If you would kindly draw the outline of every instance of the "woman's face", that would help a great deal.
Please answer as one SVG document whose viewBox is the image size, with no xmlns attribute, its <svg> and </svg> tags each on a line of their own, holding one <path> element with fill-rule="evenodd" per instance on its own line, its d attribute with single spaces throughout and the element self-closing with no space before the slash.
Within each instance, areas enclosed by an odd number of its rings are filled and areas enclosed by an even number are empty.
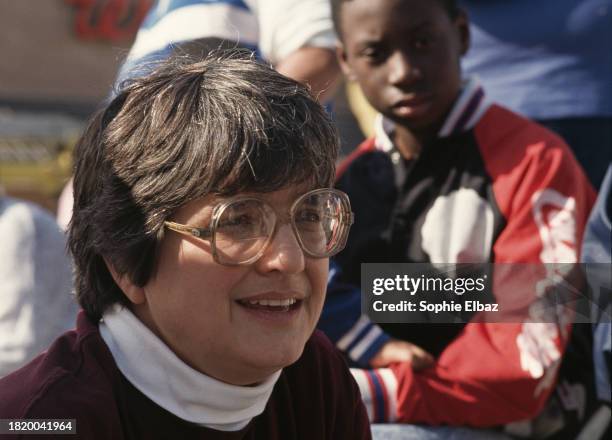
<svg viewBox="0 0 612 440">
<path fill-rule="evenodd" d="M 225 266 L 214 262 L 209 244 L 193 237 L 167 231 L 161 244 L 158 264 L 155 274 L 143 288 L 130 287 L 134 313 L 154 332 L 185 362 L 195 369 L 220 380 L 237 385 L 245 385 L 260 382 L 274 372 L 296 361 L 299 357 L 318 320 L 323 305 L 328 271 L 328 259 L 313 259 L 305 256 L 298 243 L 290 224 L 284 223 L 278 225 L 275 235 L 261 258 L 253 264 L 245 266 Z M 211 196 L 185 204 L 171 219 L 178 223 L 208 227 L 214 206 L 219 200 Z M 279 213 L 287 213 L 295 199 L 306 191 L 292 188 L 256 195 Z M 295 302 L 290 308 L 285 305 Z"/>
</svg>

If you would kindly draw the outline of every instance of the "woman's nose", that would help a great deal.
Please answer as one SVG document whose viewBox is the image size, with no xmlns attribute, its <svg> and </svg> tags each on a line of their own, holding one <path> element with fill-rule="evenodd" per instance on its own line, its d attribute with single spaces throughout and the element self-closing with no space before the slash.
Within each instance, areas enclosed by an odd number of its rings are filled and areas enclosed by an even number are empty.
<svg viewBox="0 0 612 440">
<path fill-rule="evenodd" d="M 291 224 L 284 223 L 279 224 L 275 233 L 261 258 L 255 263 L 261 271 L 279 271 L 289 273 L 299 273 L 305 269 L 305 255 L 293 230 Z"/>
</svg>

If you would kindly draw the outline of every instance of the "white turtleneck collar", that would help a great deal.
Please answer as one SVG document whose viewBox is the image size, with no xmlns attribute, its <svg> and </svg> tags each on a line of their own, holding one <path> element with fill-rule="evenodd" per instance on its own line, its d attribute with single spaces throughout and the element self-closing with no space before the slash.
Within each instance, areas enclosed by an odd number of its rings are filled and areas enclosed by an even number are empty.
<svg viewBox="0 0 612 440">
<path fill-rule="evenodd" d="M 104 314 L 100 326 L 100 333 L 109 348 L 120 371 L 141 392 L 158 405 L 182 419 L 221 431 L 236 431 L 243 428 L 255 417 L 263 412 L 276 382 L 281 374 L 281 369 L 257 386 L 239 386 L 227 384 L 197 371 L 186 364 L 181 360 L 128 309 L 116 304 Z"/>
</svg>

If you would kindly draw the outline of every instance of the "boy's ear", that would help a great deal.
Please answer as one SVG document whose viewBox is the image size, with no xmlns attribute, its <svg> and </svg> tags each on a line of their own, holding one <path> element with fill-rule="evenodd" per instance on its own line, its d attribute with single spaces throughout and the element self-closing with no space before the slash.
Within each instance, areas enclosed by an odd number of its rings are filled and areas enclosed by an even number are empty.
<svg viewBox="0 0 612 440">
<path fill-rule="evenodd" d="M 347 55 L 344 46 L 341 42 L 337 42 L 336 47 L 336 54 L 339 61 L 340 66 L 344 74 L 347 79 L 353 81 L 356 79 L 352 69 L 347 62 Z"/>
<path fill-rule="evenodd" d="M 136 285 L 131 281 L 130 277 L 126 274 L 121 274 L 117 271 L 112 263 L 106 258 L 103 259 L 114 281 L 133 304 L 141 304 L 145 302 L 145 296 L 144 289 Z"/>
<path fill-rule="evenodd" d="M 469 19 L 467 13 L 463 10 L 459 10 L 457 16 L 455 20 L 455 25 L 457 28 L 459 36 L 461 54 L 462 56 L 466 54 L 470 46 L 470 34 Z"/>
</svg>

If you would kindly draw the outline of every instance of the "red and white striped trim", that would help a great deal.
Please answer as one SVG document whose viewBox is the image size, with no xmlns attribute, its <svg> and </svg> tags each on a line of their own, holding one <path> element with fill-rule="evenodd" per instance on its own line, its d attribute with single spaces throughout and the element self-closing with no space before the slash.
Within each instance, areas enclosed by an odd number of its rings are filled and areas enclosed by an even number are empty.
<svg viewBox="0 0 612 440">
<path fill-rule="evenodd" d="M 397 421 L 397 395 L 398 383 L 394 374 L 391 369 L 386 368 L 367 370 L 354 368 L 350 370 L 360 389 L 362 399 L 366 408 L 370 422 L 375 423 L 385 422 L 386 423 Z"/>
</svg>

